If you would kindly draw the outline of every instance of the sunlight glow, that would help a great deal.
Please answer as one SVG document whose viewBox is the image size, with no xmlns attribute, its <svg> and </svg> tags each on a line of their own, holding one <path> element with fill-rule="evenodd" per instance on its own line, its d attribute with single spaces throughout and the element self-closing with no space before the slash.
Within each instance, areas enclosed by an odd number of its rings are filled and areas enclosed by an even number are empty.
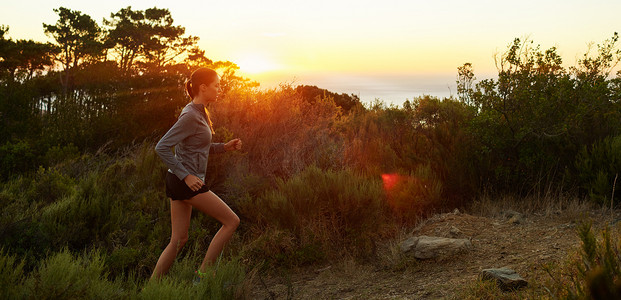
<svg viewBox="0 0 621 300">
<path fill-rule="evenodd" d="M 456 93 L 455 79 L 457 68 L 467 62 L 472 63 L 477 79 L 481 80 L 498 74 L 493 56 L 504 51 L 514 38 L 529 38 L 544 49 L 556 46 L 566 67 L 571 66 L 587 51 L 589 42 L 600 43 L 619 30 L 618 13 L 621 9 L 621 1 L 615 0 L 580 1 L 576 0 L 555 1 L 524 0 L 518 5 L 509 1 L 473 0 L 420 1 L 402 0 L 387 1 L 355 0 L 330 1 L 320 0 L 311 5 L 295 0 L 185 1 L 157 0 L 157 7 L 170 9 L 176 25 L 186 28 L 186 33 L 200 38 L 198 45 L 212 61 L 231 61 L 238 65 L 243 76 L 260 81 L 263 87 L 277 87 L 280 83 L 295 80 L 300 84 L 318 85 L 336 92 L 355 93 L 365 102 L 379 99 L 401 104 L 405 99 L 424 94 L 447 97 Z M 52 41 L 44 32 L 42 23 L 53 24 L 58 18 L 52 9 L 62 6 L 81 11 L 99 22 L 125 6 L 143 10 L 154 6 L 154 1 L 138 0 L 112 0 L 101 2 L 70 0 L 36 0 L 32 1 L 6 1 L 8 9 L 0 10 L 0 25 L 10 26 L 9 37 L 16 39 L 33 39 L 39 41 Z"/>
<path fill-rule="evenodd" d="M 273 71 L 280 69 L 281 67 L 277 64 L 265 56 L 258 53 L 250 53 L 246 54 L 240 55 L 238 59 L 234 60 L 239 67 L 242 72 L 249 74 L 255 74 Z"/>
</svg>

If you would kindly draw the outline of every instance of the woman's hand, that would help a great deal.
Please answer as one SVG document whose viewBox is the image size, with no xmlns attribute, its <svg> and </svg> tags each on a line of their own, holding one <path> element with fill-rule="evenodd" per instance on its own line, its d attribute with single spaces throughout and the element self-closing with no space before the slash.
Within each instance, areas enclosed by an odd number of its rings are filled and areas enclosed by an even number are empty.
<svg viewBox="0 0 621 300">
<path fill-rule="evenodd" d="M 224 149 L 227 151 L 240 150 L 242 146 L 242 141 L 238 138 L 231 140 L 224 145 Z"/>
<path fill-rule="evenodd" d="M 204 184 L 204 182 L 199 178 L 198 177 L 191 174 L 188 174 L 184 179 L 184 181 L 186 184 L 191 190 L 195 192 L 199 190 Z"/>
</svg>

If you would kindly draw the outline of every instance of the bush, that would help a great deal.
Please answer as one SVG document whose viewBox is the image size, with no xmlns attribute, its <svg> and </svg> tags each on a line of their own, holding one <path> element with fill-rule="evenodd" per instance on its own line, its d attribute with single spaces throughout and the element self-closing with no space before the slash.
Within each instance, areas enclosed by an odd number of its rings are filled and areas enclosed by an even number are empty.
<svg viewBox="0 0 621 300">
<path fill-rule="evenodd" d="M 49 148 L 45 154 L 44 159 L 48 166 L 53 166 L 66 160 L 79 158 L 80 154 L 78 147 L 71 143 L 63 146 L 57 145 Z"/>
<path fill-rule="evenodd" d="M 51 168 L 46 169 L 40 166 L 37 172 L 29 185 L 29 189 L 22 194 L 30 203 L 50 204 L 53 203 L 64 196 L 67 196 L 73 193 L 75 183 L 73 179 L 59 172 L 58 170 Z"/>
<path fill-rule="evenodd" d="M 312 262 L 325 257 L 337 257 L 345 255 L 360 257 L 374 253 L 376 239 L 390 235 L 394 224 L 390 219 L 391 214 L 379 180 L 366 178 L 350 170 L 334 171 L 324 170 L 311 166 L 288 180 L 278 180 L 277 187 L 256 200 L 251 198 L 239 203 L 239 209 L 242 216 L 249 220 L 251 239 L 250 247 L 258 247 L 251 252 L 257 254 L 262 253 L 261 257 L 279 261 L 286 256 L 288 263 L 297 264 Z"/>
<path fill-rule="evenodd" d="M 595 57 L 588 53 L 573 67 L 567 69 L 562 66 L 562 60 L 555 47 L 543 51 L 531 41 L 514 40 L 505 53 L 496 57 L 499 70 L 498 79 L 485 79 L 473 85 L 473 75 L 471 65 L 467 64 L 460 68 L 460 96 L 475 109 L 476 113 L 470 127 L 480 145 L 479 156 L 484 182 L 496 191 L 520 194 L 541 193 L 552 184 L 560 183 L 572 187 L 566 180 L 563 170 L 573 167 L 578 152 L 583 147 L 610 136 L 618 135 L 621 127 L 621 112 L 619 108 L 618 85 L 609 78 L 609 73 L 621 59 L 621 52 L 618 45 L 618 34 L 614 33 L 612 38 L 599 45 Z"/>
<path fill-rule="evenodd" d="M 382 103 L 374 104 L 368 111 L 357 110 L 339 122 L 338 129 L 345 140 L 344 147 L 344 158 L 348 166 L 360 170 L 372 176 L 385 176 L 389 174 L 399 174 L 404 178 L 413 178 L 410 173 L 416 173 L 422 170 L 428 175 L 423 180 L 432 180 L 435 185 L 442 186 L 441 195 L 433 196 L 443 200 L 441 204 L 459 206 L 467 202 L 475 193 L 479 185 L 479 179 L 477 165 L 478 159 L 472 133 L 467 130 L 474 111 L 465 105 L 452 99 L 441 100 L 434 97 L 424 96 L 404 103 L 403 108 L 391 106 L 386 108 Z M 427 196 L 424 201 L 439 207 L 439 202 L 432 203 L 437 198 L 431 199 Z"/>
<path fill-rule="evenodd" d="M 38 161 L 36 152 L 28 142 L 21 140 L 13 142 L 7 142 L 0 146 L 0 180 L 5 180 L 12 176 L 14 176 L 35 169 L 37 165 Z"/>
<path fill-rule="evenodd" d="M 123 216 L 119 205 L 106 196 L 106 192 L 98 187 L 97 180 L 97 176 L 92 174 L 78 183 L 75 193 L 72 195 L 45 207 L 41 212 L 41 220 L 52 233 L 56 242 L 56 247 L 61 247 L 67 245 L 72 249 L 83 249 L 92 243 L 101 242 L 113 229 L 118 227 Z"/>
<path fill-rule="evenodd" d="M 146 300 L 155 299 L 164 299 L 168 300 L 179 299 L 192 299 L 192 291 L 191 286 L 186 284 L 182 285 L 175 281 L 170 278 L 164 278 L 159 281 L 151 281 L 147 282 L 141 292 L 137 295 L 136 299 L 142 299 Z"/>
<path fill-rule="evenodd" d="M 601 233 L 601 239 L 598 241 L 592 228 L 591 223 L 585 222 L 578 227 L 578 234 L 582 243 L 582 248 L 579 254 L 571 260 L 569 264 L 559 271 L 555 272 L 548 266 L 546 270 L 553 280 L 550 291 L 555 298 L 574 299 L 621 299 L 621 256 L 619 256 L 621 245 L 618 234 L 614 234 L 610 228 L 605 228 Z"/>
<path fill-rule="evenodd" d="M 123 292 L 118 282 L 112 282 L 107 279 L 107 275 L 103 272 L 105 257 L 98 252 L 93 252 L 87 253 L 81 256 L 75 256 L 66 250 L 51 255 L 41 263 L 37 270 L 33 271 L 24 284 L 24 290 L 27 295 L 25 298 L 40 299 L 114 299 L 122 296 Z"/>
<path fill-rule="evenodd" d="M 202 279 L 197 292 L 198 299 L 237 299 L 244 298 L 247 292 L 244 285 L 245 284 L 246 274 L 244 267 L 239 260 L 239 258 L 233 258 L 232 260 L 219 262 L 214 268 L 215 276 Z M 208 268 L 207 273 L 211 274 L 212 270 Z"/>
<path fill-rule="evenodd" d="M 21 294 L 23 290 L 21 286 L 24 274 L 23 273 L 24 261 L 18 262 L 15 256 L 12 256 L 6 253 L 4 249 L 0 249 L 0 299 L 17 299 L 22 298 Z"/>
<path fill-rule="evenodd" d="M 245 162 L 253 173 L 270 178 L 280 177 L 286 178 L 301 171 L 308 165 L 323 162 L 329 162 L 331 168 L 341 166 L 340 148 L 340 142 L 337 137 L 331 134 L 331 129 L 340 115 L 340 109 L 335 103 L 333 98 L 323 98 L 313 103 L 308 102 L 290 86 L 284 85 L 277 89 L 261 92 L 251 92 L 243 90 L 236 90 L 230 92 L 214 106 L 212 110 L 217 134 L 219 127 L 226 127 L 227 131 L 242 139 L 244 144 Z M 216 135 L 215 139 L 222 138 Z"/>
<path fill-rule="evenodd" d="M 214 274 L 204 278 L 195 286 L 193 282 L 195 277 L 196 263 L 203 255 L 193 255 L 183 259 L 175 264 L 168 275 L 158 280 L 151 280 L 145 283 L 143 289 L 136 295 L 138 299 L 238 299 L 245 298 L 247 292 L 245 284 L 245 278 L 246 274 L 244 268 L 237 258 L 227 261 L 219 261 L 217 265 L 206 270 L 206 274 Z"/>
<path fill-rule="evenodd" d="M 434 208 L 442 207 L 445 203 L 443 197 L 443 185 L 441 181 L 433 171 L 429 165 L 420 165 L 412 172 L 407 175 L 393 174 L 383 174 L 382 178 L 387 197 L 388 202 L 395 213 L 400 219 L 402 223 L 409 224 L 413 224 L 418 221 L 420 217 L 433 211 Z"/>
<path fill-rule="evenodd" d="M 589 148 L 583 147 L 576 159 L 576 175 L 583 190 L 587 192 L 591 199 L 603 205 L 610 203 L 615 179 L 617 176 L 617 187 L 621 187 L 621 181 L 618 177 L 621 172 L 621 135 L 606 138 L 596 143 Z M 621 193 L 616 193 L 614 202 L 618 202 L 621 197 Z"/>
<path fill-rule="evenodd" d="M 41 212 L 47 209 L 48 205 L 57 205 L 58 201 L 63 202 L 63 199 L 71 197 L 75 190 L 73 180 L 54 169 L 45 169 L 40 167 L 37 173 L 13 179 L 3 184 L 0 193 L 0 204 L 3 208 L 0 217 L 0 242 L 3 246 L 20 255 L 26 261 L 29 266 L 44 254 L 40 249 L 49 249 L 54 243 L 53 229 L 41 218 Z"/>
</svg>

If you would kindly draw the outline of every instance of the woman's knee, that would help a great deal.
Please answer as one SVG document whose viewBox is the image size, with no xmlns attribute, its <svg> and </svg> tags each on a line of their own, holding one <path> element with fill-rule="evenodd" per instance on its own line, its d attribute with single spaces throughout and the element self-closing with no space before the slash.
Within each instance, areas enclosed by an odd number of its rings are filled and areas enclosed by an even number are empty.
<svg viewBox="0 0 621 300">
<path fill-rule="evenodd" d="M 177 249 L 181 249 L 186 243 L 188 240 L 188 235 L 185 235 L 181 236 L 172 236 L 170 240 L 170 244 L 174 245 Z"/>
<path fill-rule="evenodd" d="M 233 213 L 233 215 L 227 223 L 226 225 L 230 227 L 234 230 L 238 227 L 240 223 L 240 219 L 237 215 Z"/>
</svg>

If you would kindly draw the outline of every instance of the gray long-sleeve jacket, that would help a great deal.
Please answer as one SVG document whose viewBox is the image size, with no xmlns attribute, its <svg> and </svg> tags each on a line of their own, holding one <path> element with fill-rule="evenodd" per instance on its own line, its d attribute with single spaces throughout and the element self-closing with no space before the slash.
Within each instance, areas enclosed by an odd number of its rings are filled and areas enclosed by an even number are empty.
<svg viewBox="0 0 621 300">
<path fill-rule="evenodd" d="M 212 136 L 203 105 L 190 102 L 183 109 L 177 121 L 159 141 L 155 148 L 156 151 L 165 164 L 169 167 L 168 171 L 174 173 L 181 181 L 189 174 L 195 175 L 204 181 L 208 160 L 209 153 L 220 153 L 225 152 L 224 143 L 211 143 Z M 172 147 L 175 147 L 175 152 L 173 156 Z"/>
</svg>

